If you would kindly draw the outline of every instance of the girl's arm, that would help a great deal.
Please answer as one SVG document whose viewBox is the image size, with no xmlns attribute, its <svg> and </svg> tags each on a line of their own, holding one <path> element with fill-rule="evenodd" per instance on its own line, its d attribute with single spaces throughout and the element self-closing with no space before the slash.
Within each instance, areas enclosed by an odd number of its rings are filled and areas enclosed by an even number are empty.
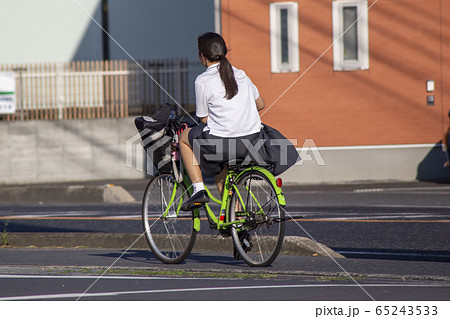
<svg viewBox="0 0 450 319">
<path fill-rule="evenodd" d="M 205 124 L 207 124 L 207 120 L 208 116 L 200 118 L 200 121 Z"/>
<path fill-rule="evenodd" d="M 259 111 L 260 111 L 265 108 L 265 103 L 262 97 L 261 96 L 260 94 L 259 97 L 255 100 L 258 112 Z"/>
</svg>

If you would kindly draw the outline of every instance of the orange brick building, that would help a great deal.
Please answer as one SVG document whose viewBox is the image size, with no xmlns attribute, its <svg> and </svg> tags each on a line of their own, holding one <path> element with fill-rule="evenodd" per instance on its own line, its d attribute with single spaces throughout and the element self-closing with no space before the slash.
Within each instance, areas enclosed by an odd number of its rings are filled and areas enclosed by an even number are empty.
<svg viewBox="0 0 450 319">
<path fill-rule="evenodd" d="M 244 69 L 258 87 L 269 108 L 262 117 L 263 121 L 279 129 L 288 137 L 299 141 L 299 146 L 307 139 L 313 139 L 318 147 L 376 145 L 434 144 L 440 141 L 448 122 L 447 115 L 450 105 L 450 0 L 378 0 L 360 1 L 304 0 L 281 2 L 262 0 L 221 0 L 221 32 L 230 49 L 229 58 L 234 66 Z M 297 59 L 291 68 L 275 70 L 273 56 L 278 54 L 281 60 Z M 343 54 L 342 64 L 349 62 L 350 68 L 338 66 L 336 54 Z M 347 29 L 348 33 L 339 39 L 335 36 Z M 428 106 L 427 99 L 432 97 L 435 102 Z M 429 85 L 427 93 L 426 80 L 432 80 Z M 355 25 L 348 26 L 352 19 Z M 352 66 L 351 60 L 358 62 Z"/>
</svg>

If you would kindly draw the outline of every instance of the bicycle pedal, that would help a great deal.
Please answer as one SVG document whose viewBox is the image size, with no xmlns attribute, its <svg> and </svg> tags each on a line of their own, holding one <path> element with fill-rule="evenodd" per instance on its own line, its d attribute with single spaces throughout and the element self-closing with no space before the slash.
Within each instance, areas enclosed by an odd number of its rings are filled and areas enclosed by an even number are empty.
<svg viewBox="0 0 450 319">
<path fill-rule="evenodd" d="M 202 207 L 205 203 L 209 202 L 206 191 L 202 190 L 195 194 L 187 201 L 181 206 L 181 210 L 186 211 L 187 211 Z"/>
<path fill-rule="evenodd" d="M 192 205 L 192 209 L 195 209 L 200 208 L 204 206 L 204 203 L 193 203 Z"/>
</svg>

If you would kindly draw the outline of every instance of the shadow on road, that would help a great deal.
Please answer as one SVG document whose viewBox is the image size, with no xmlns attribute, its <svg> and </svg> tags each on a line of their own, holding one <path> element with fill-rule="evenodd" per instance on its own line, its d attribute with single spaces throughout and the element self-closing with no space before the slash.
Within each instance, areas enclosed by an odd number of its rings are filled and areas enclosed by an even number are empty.
<svg viewBox="0 0 450 319">
<path fill-rule="evenodd" d="M 155 264 L 160 265 L 165 265 L 161 262 L 149 251 L 143 250 L 130 250 L 123 254 L 124 250 L 118 252 L 111 252 L 100 254 L 91 254 L 91 256 L 104 257 L 115 259 L 119 258 L 123 260 L 130 261 L 138 263 L 143 263 L 147 265 Z M 229 266 L 238 265 L 244 265 L 243 261 L 235 261 L 233 257 L 231 251 L 229 256 L 227 256 L 203 253 L 201 254 L 193 252 L 181 263 L 181 265 L 189 263 L 204 264 L 221 264 Z M 167 264 L 166 267 L 176 266 Z"/>
<path fill-rule="evenodd" d="M 450 251 L 422 250 L 410 250 L 388 249 L 360 249 L 340 247 L 332 247 L 333 250 L 343 255 L 347 258 L 366 259 L 400 260 L 411 261 L 420 261 L 443 262 L 450 262 Z"/>
</svg>

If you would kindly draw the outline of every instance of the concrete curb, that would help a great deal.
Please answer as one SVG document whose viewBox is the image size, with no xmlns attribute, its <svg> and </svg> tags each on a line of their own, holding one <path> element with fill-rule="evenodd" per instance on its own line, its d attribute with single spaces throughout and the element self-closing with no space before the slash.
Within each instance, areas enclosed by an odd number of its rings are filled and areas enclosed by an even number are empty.
<svg viewBox="0 0 450 319">
<path fill-rule="evenodd" d="M 31 247 L 76 248 L 137 249 L 150 249 L 143 234 L 102 233 L 8 233 L 6 239 L 8 244 L 2 247 Z M 293 236 L 286 236 L 282 248 L 282 253 L 310 256 L 330 256 L 334 258 L 345 258 L 324 245 L 316 243 L 309 238 Z M 195 243 L 194 250 L 222 252 L 229 252 L 233 250 L 233 243 L 231 237 L 213 237 L 209 235 L 198 234 Z"/>
<path fill-rule="evenodd" d="M 53 185 L 38 185 L 10 186 L 4 186 L 0 187 L 0 204 L 15 204 L 38 203 L 99 203 L 125 203 L 134 202 L 135 200 L 123 187 L 110 184 L 100 186 L 96 185 L 71 185 L 67 186 Z"/>
</svg>

